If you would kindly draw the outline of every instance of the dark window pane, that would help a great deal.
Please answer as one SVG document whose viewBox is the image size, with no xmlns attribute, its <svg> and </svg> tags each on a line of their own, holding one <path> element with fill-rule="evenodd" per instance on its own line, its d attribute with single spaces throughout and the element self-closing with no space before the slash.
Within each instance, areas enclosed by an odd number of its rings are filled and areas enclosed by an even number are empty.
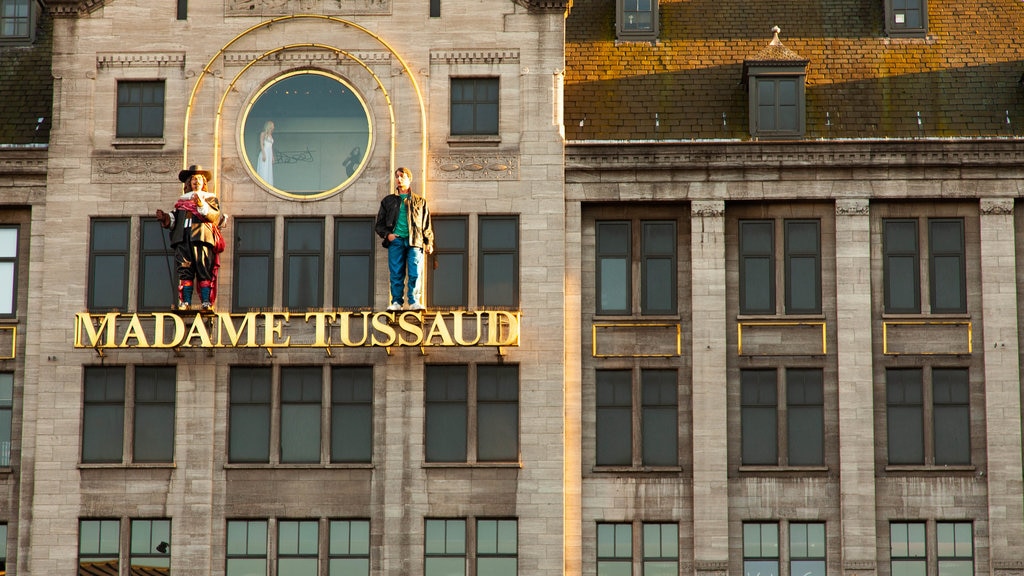
<svg viewBox="0 0 1024 576">
<path fill-rule="evenodd" d="M 518 305 L 518 219 L 513 217 L 481 217 L 479 221 L 480 249 L 479 261 L 480 265 L 479 279 L 480 306 L 503 306 L 512 307 Z"/>
<path fill-rule="evenodd" d="M 498 135 L 498 78 L 452 78 L 450 82 L 450 127 L 452 135 Z"/>
<path fill-rule="evenodd" d="M 331 458 L 332 462 L 370 462 L 372 450 L 373 374 L 371 367 L 336 367 L 332 369 Z"/>
<path fill-rule="evenodd" d="M 630 254 L 631 234 L 629 222 L 596 222 L 597 264 L 598 313 L 611 314 L 629 314 L 631 310 Z"/>
<path fill-rule="evenodd" d="M 169 246 L 169 240 L 166 233 L 155 219 L 146 218 L 141 221 L 142 236 L 141 241 L 139 294 L 139 309 L 143 311 L 163 310 L 170 309 L 175 298 L 176 280 L 173 274 L 173 253 Z"/>
<path fill-rule="evenodd" d="M 650 466 L 678 466 L 678 393 L 677 372 L 673 370 L 642 370 L 641 375 L 641 391 L 643 406 L 641 418 L 643 464 Z"/>
<path fill-rule="evenodd" d="M 775 271 L 773 254 L 774 250 L 774 221 L 741 221 L 739 225 L 740 277 L 740 304 L 741 314 L 775 314 Z"/>
<path fill-rule="evenodd" d="M 269 462 L 271 382 L 270 370 L 266 368 L 255 368 L 233 367 L 231 371 L 229 429 L 229 462 Z"/>
<path fill-rule="evenodd" d="M 772 370 L 742 370 L 741 375 L 741 417 L 742 463 L 746 465 L 758 464 L 771 465 L 778 465 L 777 445 L 777 389 L 776 372 Z"/>
<path fill-rule="evenodd" d="M 82 462 L 121 462 L 123 453 L 125 380 L 124 367 L 86 367 L 84 374 L 84 398 L 82 444 Z"/>
<path fill-rule="evenodd" d="M 964 369 L 934 369 L 932 374 L 933 382 L 933 422 L 935 446 L 935 461 L 936 465 L 970 464 L 970 415 L 968 371 Z"/>
<path fill-rule="evenodd" d="M 891 313 L 920 313 L 920 300 L 917 240 L 917 220 L 885 220 L 883 224 L 884 228 L 883 248 L 885 256 L 884 261 L 885 311 Z"/>
<path fill-rule="evenodd" d="M 519 445 L 518 366 L 498 366 L 480 365 L 477 370 L 477 405 L 478 451 L 477 457 L 479 461 L 517 461 L 519 456 Z"/>
<path fill-rule="evenodd" d="M 337 219 L 336 224 L 336 237 L 335 252 L 337 260 L 335 274 L 335 306 L 340 307 L 371 307 L 373 303 L 374 240 L 373 219 Z"/>
<path fill-rule="evenodd" d="M 121 138 L 159 138 L 163 136 L 164 107 L 164 81 L 124 81 L 118 82 L 118 100 L 116 137 Z"/>
<path fill-rule="evenodd" d="M 173 462 L 173 457 L 175 422 L 175 367 L 140 367 L 135 369 L 135 389 L 134 462 Z"/>
<path fill-rule="evenodd" d="M 430 260 L 432 264 L 426 267 L 430 278 L 427 284 L 430 295 L 430 303 L 434 306 L 468 306 L 467 285 L 468 270 L 467 237 L 468 221 L 463 217 L 433 217 L 432 222 L 435 235 L 435 250 Z"/>
<path fill-rule="evenodd" d="M 597 396 L 596 413 L 597 439 L 597 464 L 627 466 L 632 464 L 632 397 L 631 372 L 626 370 L 599 370 L 596 374 Z"/>
<path fill-rule="evenodd" d="M 465 462 L 467 457 L 467 368 L 463 366 L 427 366 L 426 371 L 426 461 L 431 462 Z"/>
<path fill-rule="evenodd" d="M 643 314 L 674 314 L 676 310 L 676 256 L 675 252 L 676 236 L 676 227 L 673 221 L 642 222 L 643 235 L 641 248 L 643 261 L 641 282 L 644 290 L 642 308 Z"/>
<path fill-rule="evenodd" d="M 128 218 L 115 220 L 93 220 L 92 225 L 92 233 L 90 241 L 90 273 L 89 308 L 93 310 L 116 309 L 125 310 L 127 306 L 129 247 L 130 224 Z"/>
<path fill-rule="evenodd" d="M 286 275 L 285 290 L 285 298 L 286 306 L 291 309 L 313 309 L 322 307 L 323 281 L 323 220 L 288 220 L 285 224 L 285 271 Z"/>
<path fill-rule="evenodd" d="M 929 239 L 931 250 L 931 259 L 930 282 L 932 297 L 932 313 L 966 313 L 966 296 L 965 292 L 966 280 L 963 228 L 964 224 L 963 219 L 934 219 L 929 221 Z"/>
<path fill-rule="evenodd" d="M 320 462 L 320 450 L 322 371 L 320 367 L 287 367 L 281 369 L 281 463 Z"/>
<path fill-rule="evenodd" d="M 917 369 L 892 369 L 886 371 L 887 385 L 887 411 L 888 451 L 890 464 L 924 464 L 923 414 L 923 403 L 921 387 L 921 371 Z"/>
<path fill-rule="evenodd" d="M 786 290 L 787 294 L 786 311 L 790 314 L 809 314 L 821 312 L 820 293 L 821 293 L 820 282 L 819 222 L 815 220 L 787 220 L 785 224 Z"/>
<path fill-rule="evenodd" d="M 234 272 L 234 305 L 236 310 L 243 310 L 251 308 L 270 308 L 273 303 L 274 221 L 269 219 L 239 219 L 234 222 L 235 238 L 234 248 L 236 261 Z"/>
<path fill-rule="evenodd" d="M 789 464 L 794 466 L 805 465 L 820 465 L 824 464 L 823 445 L 824 436 L 823 375 L 821 369 L 788 369 L 786 375 L 788 422 L 788 438 Z"/>
</svg>

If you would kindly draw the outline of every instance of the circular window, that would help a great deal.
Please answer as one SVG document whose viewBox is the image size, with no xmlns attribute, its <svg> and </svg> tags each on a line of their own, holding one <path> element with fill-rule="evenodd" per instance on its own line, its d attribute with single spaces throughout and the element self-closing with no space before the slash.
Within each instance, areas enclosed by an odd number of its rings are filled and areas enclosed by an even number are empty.
<svg viewBox="0 0 1024 576">
<path fill-rule="evenodd" d="M 356 175 L 367 160 L 371 142 L 370 115 L 365 103 L 356 91 L 341 78 L 319 71 L 306 70 L 289 73 L 262 88 L 252 100 L 245 111 L 240 137 L 244 157 L 255 178 L 273 191 L 288 197 L 300 199 L 315 199 L 331 195 L 346 186 Z"/>
</svg>

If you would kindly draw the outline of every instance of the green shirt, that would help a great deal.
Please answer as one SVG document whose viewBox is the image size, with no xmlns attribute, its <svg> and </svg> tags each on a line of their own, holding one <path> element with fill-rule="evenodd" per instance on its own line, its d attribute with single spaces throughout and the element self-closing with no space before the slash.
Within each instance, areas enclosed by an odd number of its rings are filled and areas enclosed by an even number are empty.
<svg viewBox="0 0 1024 576">
<path fill-rule="evenodd" d="M 399 211 L 393 232 L 397 236 L 408 239 L 409 235 L 408 220 L 408 203 L 410 196 L 409 192 L 404 194 L 400 194 L 401 202 Z"/>
</svg>

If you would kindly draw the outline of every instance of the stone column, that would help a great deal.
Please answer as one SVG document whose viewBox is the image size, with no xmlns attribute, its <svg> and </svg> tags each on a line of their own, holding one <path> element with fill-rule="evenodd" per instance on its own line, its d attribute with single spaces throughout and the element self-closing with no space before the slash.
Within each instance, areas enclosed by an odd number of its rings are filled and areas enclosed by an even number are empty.
<svg viewBox="0 0 1024 576">
<path fill-rule="evenodd" d="M 869 203 L 867 199 L 837 200 L 836 207 L 836 292 L 840 467 L 841 529 L 842 574 L 868 576 L 877 572 L 876 551 L 874 440 L 871 272 L 871 249 Z"/>
<path fill-rule="evenodd" d="M 727 380 L 725 236 L 724 201 L 694 201 L 691 206 L 693 425 L 693 499 L 695 567 L 694 572 L 697 576 L 727 573 L 729 555 L 727 447 L 727 397 L 725 384 Z"/>
<path fill-rule="evenodd" d="M 1018 333 L 1014 216 L 1014 198 L 995 198 L 980 200 L 980 243 L 983 329 L 985 393 L 988 455 L 987 459 L 989 540 L 992 574 L 1020 574 L 1024 564 L 1021 560 L 1024 549 L 1024 501 L 1022 497 L 1022 471 L 1020 360 Z"/>
</svg>

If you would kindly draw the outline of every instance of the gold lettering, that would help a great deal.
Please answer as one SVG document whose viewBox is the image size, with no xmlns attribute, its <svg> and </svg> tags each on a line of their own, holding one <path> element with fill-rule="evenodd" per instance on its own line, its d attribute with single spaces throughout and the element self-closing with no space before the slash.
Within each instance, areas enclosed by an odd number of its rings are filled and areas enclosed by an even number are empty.
<svg viewBox="0 0 1024 576">
<path fill-rule="evenodd" d="M 212 347 L 213 345 L 202 314 L 196 314 L 188 333 L 184 339 L 183 346 L 191 347 L 191 339 L 198 337 L 200 341 L 200 347 Z"/>
<path fill-rule="evenodd" d="M 135 338 L 137 347 L 148 348 L 149 344 L 140 322 L 138 314 L 132 314 L 127 328 L 120 344 L 121 348 L 133 347 L 129 344 L 128 339 Z"/>
<path fill-rule="evenodd" d="M 482 333 L 481 322 L 481 312 L 477 311 L 474 313 L 476 317 L 476 339 L 472 341 L 466 341 L 463 337 L 463 330 L 464 326 L 463 321 L 464 311 L 455 311 L 453 315 L 454 339 L 457 344 L 461 346 L 474 346 L 480 341 Z"/>
<path fill-rule="evenodd" d="M 327 347 L 328 345 L 326 338 L 326 326 L 329 318 L 329 323 L 333 324 L 336 319 L 337 314 L 329 312 L 308 312 L 305 317 L 305 321 L 308 323 L 311 317 L 315 319 L 315 340 L 312 346 L 317 347 Z"/>
<path fill-rule="evenodd" d="M 369 333 L 369 324 L 370 312 L 363 312 L 359 315 L 362 317 L 362 339 L 358 342 L 351 340 L 351 333 L 352 327 L 350 322 L 351 312 L 341 312 L 339 316 L 339 327 L 341 340 L 343 345 L 349 347 L 353 347 L 364 346 L 367 340 Z"/>
<path fill-rule="evenodd" d="M 257 347 L 256 334 L 257 312 L 248 312 L 242 316 L 241 324 L 236 331 L 233 319 L 233 315 L 225 313 L 217 313 L 218 324 L 217 335 L 217 347 L 225 346 L 223 339 L 223 335 L 226 331 L 230 347 L 238 347 L 243 330 L 245 331 L 245 347 Z"/>
<path fill-rule="evenodd" d="M 441 346 L 453 346 L 454 344 L 445 321 L 445 314 L 440 312 L 435 314 L 434 318 L 426 337 L 423 342 L 423 345 L 432 345 L 433 338 L 437 337 L 441 338 Z"/>
<path fill-rule="evenodd" d="M 179 315 L 171 313 L 154 313 L 154 323 L 155 321 L 153 347 L 158 348 L 170 348 L 179 346 L 184 336 L 185 330 L 184 322 Z M 174 336 L 169 343 L 164 341 L 165 323 L 167 319 L 171 319 L 174 326 Z"/>
<path fill-rule="evenodd" d="M 518 327 L 518 317 L 506 311 L 488 311 L 488 340 L 486 345 L 491 346 L 510 346 L 518 343 L 519 332 Z M 500 340 L 501 334 L 502 317 L 508 322 L 508 336 L 504 341 Z"/>
<path fill-rule="evenodd" d="M 76 316 L 76 324 L 77 322 L 75 345 L 77 347 L 84 347 L 80 338 L 83 327 L 88 337 L 88 344 L 85 344 L 86 347 L 115 347 L 115 337 L 117 317 L 119 315 L 115 312 L 104 314 L 98 327 L 93 324 L 93 316 L 87 313 L 78 313 Z M 105 331 L 105 342 L 100 344 L 101 337 L 104 336 Z"/>
<path fill-rule="evenodd" d="M 372 345 L 377 346 L 391 346 L 395 345 L 397 339 L 397 335 L 390 323 L 395 321 L 394 313 L 386 312 L 374 314 L 372 321 L 373 328 L 387 337 L 387 340 L 378 340 L 376 332 L 372 338 Z"/>
<path fill-rule="evenodd" d="M 418 324 L 408 321 L 409 317 L 422 321 L 422 313 L 409 311 L 401 314 L 398 319 L 399 327 L 406 333 L 414 336 L 413 340 L 406 340 L 399 338 L 398 345 L 403 346 L 419 346 L 423 339 L 423 335 L 422 326 Z"/>
<path fill-rule="evenodd" d="M 264 346 L 271 347 L 278 345 L 287 347 L 290 342 L 290 336 L 286 337 L 281 341 L 275 342 L 274 336 L 281 337 L 283 329 L 283 322 L 288 321 L 290 314 L 286 312 L 279 313 L 271 312 L 264 313 L 265 323 Z M 281 320 L 275 321 L 276 316 L 280 316 Z"/>
</svg>

